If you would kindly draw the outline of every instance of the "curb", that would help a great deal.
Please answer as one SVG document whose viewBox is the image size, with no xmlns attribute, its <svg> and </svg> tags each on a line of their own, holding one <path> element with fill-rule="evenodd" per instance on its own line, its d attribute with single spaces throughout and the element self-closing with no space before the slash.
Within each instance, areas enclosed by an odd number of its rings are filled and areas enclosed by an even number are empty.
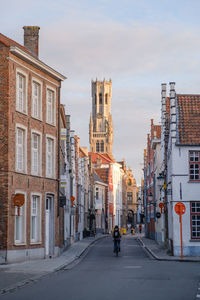
<svg viewBox="0 0 200 300">
<path fill-rule="evenodd" d="M 143 241 L 138 237 L 137 238 L 137 239 L 144 249 L 155 259 L 159 261 L 171 261 L 186 262 L 200 262 L 200 259 L 198 260 L 183 258 L 184 259 L 174 257 L 174 256 L 171 258 L 158 257 L 149 247 L 145 245 Z"/>
<path fill-rule="evenodd" d="M 41 275 L 37 275 L 18 282 L 15 284 L 6 288 L 2 288 L 0 291 L 0 296 L 3 295 L 4 295 L 10 292 L 14 292 L 17 289 L 22 288 L 31 283 L 34 283 L 38 281 L 39 279 L 44 278 L 52 274 L 65 269 L 68 266 L 72 264 L 79 259 L 80 259 L 83 254 L 96 242 L 104 238 L 109 237 L 109 235 L 104 235 L 95 239 L 88 244 L 85 249 L 82 250 L 79 255 L 75 257 L 69 262 L 65 264 L 61 265 L 53 270 Z"/>
</svg>

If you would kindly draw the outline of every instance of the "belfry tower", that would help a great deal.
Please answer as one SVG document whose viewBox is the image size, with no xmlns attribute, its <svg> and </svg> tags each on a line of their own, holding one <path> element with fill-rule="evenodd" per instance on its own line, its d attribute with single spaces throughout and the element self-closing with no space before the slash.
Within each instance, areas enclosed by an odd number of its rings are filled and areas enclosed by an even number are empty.
<svg viewBox="0 0 200 300">
<path fill-rule="evenodd" d="M 106 80 L 100 81 L 96 80 L 91 82 L 92 88 L 92 113 L 90 117 L 89 133 L 90 151 L 91 152 L 103 153 L 107 153 L 112 156 L 113 132 L 113 126 L 111 112 L 111 108 L 112 86 L 112 81 L 104 81 Z"/>
</svg>

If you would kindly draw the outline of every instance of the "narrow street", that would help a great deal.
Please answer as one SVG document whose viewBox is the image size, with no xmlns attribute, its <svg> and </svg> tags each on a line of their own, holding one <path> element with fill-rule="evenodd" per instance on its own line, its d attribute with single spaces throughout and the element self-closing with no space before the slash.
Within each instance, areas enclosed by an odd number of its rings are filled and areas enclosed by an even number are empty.
<svg viewBox="0 0 200 300">
<path fill-rule="evenodd" d="M 66 270 L 60 271 L 16 291 L 1 296 L 0 298 L 6 300 L 12 299 L 19 300 L 43 299 L 54 300 L 66 299 L 75 300 L 89 299 L 102 300 L 120 299 L 133 300 L 145 300 L 149 299 L 160 300 L 191 300 L 195 299 L 198 283 L 200 279 L 200 263 L 157 261 L 149 257 L 149 256 L 133 236 L 124 236 L 121 245 L 122 251 L 117 258 L 112 251 L 112 240 L 110 237 L 102 240 L 93 245 L 83 259 L 72 267 Z"/>
</svg>

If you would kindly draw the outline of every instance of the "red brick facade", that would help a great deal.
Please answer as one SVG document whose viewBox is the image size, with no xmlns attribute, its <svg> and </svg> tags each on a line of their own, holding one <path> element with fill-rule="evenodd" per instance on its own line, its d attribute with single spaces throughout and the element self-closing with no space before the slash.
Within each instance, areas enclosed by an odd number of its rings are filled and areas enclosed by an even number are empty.
<svg viewBox="0 0 200 300">
<path fill-rule="evenodd" d="M 0 96 L 1 100 L 0 107 L 0 201 L 0 250 L 6 250 L 5 261 L 13 261 L 27 258 L 23 256 L 31 258 L 32 254 L 28 250 L 30 249 L 41 248 L 40 254 L 34 254 L 40 257 L 42 252 L 45 257 L 45 203 L 47 193 L 53 195 L 54 199 L 54 246 L 58 248 L 59 242 L 59 218 L 57 212 L 59 186 L 58 181 L 59 176 L 58 171 L 58 133 L 60 90 L 61 80 L 33 64 L 14 54 L 9 50 L 14 42 L 8 39 L 8 43 L 6 46 L 3 39 L 0 34 Z M 15 208 L 13 202 L 13 198 L 17 190 L 22 191 L 25 195 L 25 241 L 20 245 L 16 245 L 15 240 Z M 41 193 L 41 241 L 35 244 L 30 242 L 31 198 L 31 193 Z M 20 124 L 26 128 L 27 137 L 26 142 L 26 170 L 23 174 L 16 171 L 16 124 Z M 41 172 L 40 176 L 33 176 L 31 172 L 31 134 L 32 130 L 38 130 L 41 134 Z M 16 110 L 16 75 L 17 69 L 26 74 L 27 82 L 27 114 L 23 113 Z M 38 79 L 42 84 L 42 116 L 41 120 L 33 118 L 31 114 L 32 100 L 32 78 Z M 47 133 L 55 138 L 55 151 L 54 155 L 55 159 L 55 172 L 53 178 L 46 178 L 46 137 Z M 46 93 L 47 85 L 56 91 L 55 104 L 55 126 L 46 123 Z M 15 257 L 11 252 L 13 250 L 23 250 L 20 255 Z M 57 254 L 54 251 L 53 255 Z"/>
</svg>

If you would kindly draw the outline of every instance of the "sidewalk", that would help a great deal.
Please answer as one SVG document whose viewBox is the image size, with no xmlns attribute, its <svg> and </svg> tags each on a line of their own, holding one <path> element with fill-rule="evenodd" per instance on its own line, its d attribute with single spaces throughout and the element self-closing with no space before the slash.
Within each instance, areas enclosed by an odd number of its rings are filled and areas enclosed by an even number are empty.
<svg viewBox="0 0 200 300">
<path fill-rule="evenodd" d="M 19 263 L 3 265 L 0 265 L 0 294 L 2 294 L 27 284 L 38 280 L 42 277 L 47 275 L 53 272 L 60 270 L 65 267 L 77 260 L 93 243 L 100 239 L 107 237 L 108 235 L 99 234 L 94 237 L 89 237 L 77 242 L 73 244 L 64 252 L 58 257 L 50 259 L 31 260 Z"/>
<path fill-rule="evenodd" d="M 143 235 L 139 235 L 139 233 L 136 237 L 143 247 L 144 248 L 157 260 L 166 261 L 175 261 L 194 262 L 200 262 L 200 257 L 196 257 L 186 256 L 181 259 L 181 257 L 176 257 L 171 255 L 167 249 L 163 246 L 159 244 L 154 240 L 147 238 L 146 239 Z"/>
</svg>

